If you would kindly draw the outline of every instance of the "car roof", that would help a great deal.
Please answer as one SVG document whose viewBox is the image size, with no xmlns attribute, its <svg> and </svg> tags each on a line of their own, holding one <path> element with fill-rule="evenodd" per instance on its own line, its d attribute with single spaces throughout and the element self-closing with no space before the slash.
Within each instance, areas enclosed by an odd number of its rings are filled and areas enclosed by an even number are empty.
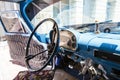
<svg viewBox="0 0 120 80">
<path fill-rule="evenodd" d="M 26 1 L 24 0 L 0 0 L 1 1 L 11 2 L 15 2 Z"/>
</svg>

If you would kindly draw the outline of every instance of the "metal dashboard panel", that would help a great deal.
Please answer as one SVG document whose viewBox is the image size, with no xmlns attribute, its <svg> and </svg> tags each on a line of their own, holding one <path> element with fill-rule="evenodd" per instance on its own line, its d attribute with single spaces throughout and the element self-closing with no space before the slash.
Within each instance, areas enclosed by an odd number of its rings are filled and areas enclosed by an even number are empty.
<svg viewBox="0 0 120 80">
<path fill-rule="evenodd" d="M 85 48 L 84 49 L 94 48 L 102 50 L 109 52 L 115 52 L 120 53 L 120 44 L 119 46 L 120 42 L 120 35 L 116 35 L 114 34 L 110 35 L 105 33 L 104 35 L 104 33 L 98 34 L 91 33 L 88 33 L 81 35 L 79 39 L 79 44 L 80 42 L 79 47 L 81 47 L 81 49 Z"/>
<path fill-rule="evenodd" d="M 101 64 L 106 67 L 108 68 L 106 69 L 109 75 L 110 73 L 111 75 L 112 69 L 115 69 L 120 70 L 120 64 L 110 60 L 113 58 L 110 58 L 110 56 L 117 55 L 118 58 L 120 55 L 120 35 L 112 34 L 102 33 L 98 34 L 90 33 L 83 33 L 85 34 L 81 34 L 79 37 L 79 42 L 78 40 L 79 46 L 79 52 L 75 53 L 76 54 L 82 56 L 84 56 L 85 59 L 88 58 L 94 59 L 92 60 L 100 64 Z M 105 53 L 105 57 L 107 54 L 108 59 L 98 58 L 100 57 L 95 57 L 94 52 L 95 50 L 102 51 L 104 52 L 103 57 Z M 119 61 L 118 59 L 117 61 Z"/>
</svg>

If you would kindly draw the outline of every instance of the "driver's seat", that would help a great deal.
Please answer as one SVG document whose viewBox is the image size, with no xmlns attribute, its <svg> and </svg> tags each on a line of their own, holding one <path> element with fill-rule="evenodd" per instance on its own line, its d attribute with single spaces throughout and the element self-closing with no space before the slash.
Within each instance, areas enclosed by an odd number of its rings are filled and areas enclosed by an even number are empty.
<svg viewBox="0 0 120 80">
<path fill-rule="evenodd" d="M 12 59 L 11 61 L 16 64 L 24 66 L 26 66 L 25 60 L 25 56 L 26 48 L 29 37 L 29 35 L 27 34 L 22 35 L 24 34 L 6 34 L 6 38 L 9 46 L 10 54 L 10 55 Z M 42 52 L 40 51 L 44 50 L 44 46 L 37 43 L 36 41 L 32 40 L 31 39 L 31 44 L 29 52 L 34 54 L 35 53 Z M 37 66 L 36 62 L 35 64 L 34 62 L 35 61 L 31 61 L 34 63 L 32 64 Z"/>
<path fill-rule="evenodd" d="M 10 54 L 10 55 L 12 59 L 11 61 L 16 64 L 24 66 L 26 66 L 25 59 L 26 48 L 28 40 L 30 35 L 27 31 L 27 29 L 25 29 L 22 23 L 17 16 L 12 16 L 10 15 L 14 15 L 18 12 L 13 11 L 12 13 L 12 11 L 8 13 L 6 12 L 5 12 L 1 15 L 1 19 L 0 20 L 3 25 L 4 26 L 2 26 L 5 32 L 5 36 L 7 40 L 9 46 Z M 40 52 L 44 50 L 45 48 L 46 47 L 42 45 L 44 44 L 41 44 L 32 39 L 31 42 L 31 44 L 29 52 L 32 54 Z M 35 63 L 33 59 L 32 63 L 33 62 L 34 63 L 32 64 L 37 66 L 36 61 Z"/>
</svg>

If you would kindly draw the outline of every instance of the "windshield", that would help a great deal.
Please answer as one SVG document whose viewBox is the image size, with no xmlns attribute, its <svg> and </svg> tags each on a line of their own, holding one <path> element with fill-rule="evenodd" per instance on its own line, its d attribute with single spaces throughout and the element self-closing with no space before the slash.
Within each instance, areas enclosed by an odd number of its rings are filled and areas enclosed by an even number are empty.
<svg viewBox="0 0 120 80">
<path fill-rule="evenodd" d="M 41 21 L 44 19 L 48 18 L 52 18 L 57 22 L 59 27 L 62 27 L 73 28 L 78 31 L 81 32 L 85 33 L 86 32 L 93 32 L 95 29 L 96 24 L 98 24 L 100 32 L 111 33 L 119 33 L 120 31 L 120 27 L 119 29 L 120 23 L 120 18 L 119 13 L 120 15 L 120 4 L 119 6 L 120 0 L 35 0 L 27 7 L 26 12 L 30 19 L 32 24 L 35 26 Z M 44 33 L 47 33 L 48 26 L 51 25 L 48 23 L 44 25 Z M 40 29 L 40 31 L 42 27 L 43 28 L 42 26 Z"/>
</svg>

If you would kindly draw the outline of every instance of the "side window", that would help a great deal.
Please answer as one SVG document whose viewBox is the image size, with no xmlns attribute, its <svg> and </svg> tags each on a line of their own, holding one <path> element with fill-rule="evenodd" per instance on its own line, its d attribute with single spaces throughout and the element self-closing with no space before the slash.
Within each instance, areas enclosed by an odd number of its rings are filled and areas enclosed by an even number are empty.
<svg viewBox="0 0 120 80">
<path fill-rule="evenodd" d="M 14 11 L 12 12 L 5 12 L 1 14 L 1 20 L 4 26 L 8 33 L 9 32 L 14 32 L 19 33 L 17 32 L 22 33 L 26 33 L 26 31 L 22 23 L 18 13 Z"/>
</svg>

